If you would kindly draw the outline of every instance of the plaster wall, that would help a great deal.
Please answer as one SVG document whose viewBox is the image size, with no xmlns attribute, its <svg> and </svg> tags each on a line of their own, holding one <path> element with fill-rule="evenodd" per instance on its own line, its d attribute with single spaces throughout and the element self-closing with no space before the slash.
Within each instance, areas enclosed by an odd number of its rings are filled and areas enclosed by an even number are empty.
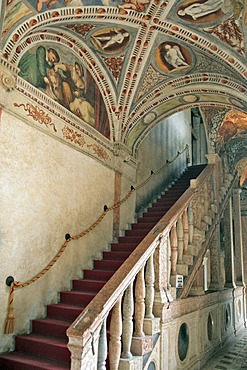
<svg viewBox="0 0 247 370">
<path fill-rule="evenodd" d="M 246 284 L 247 278 L 247 216 L 242 216 L 241 220 L 242 222 L 242 226 L 243 244 L 243 251 L 244 269 L 244 279 Z"/>
<path fill-rule="evenodd" d="M 7 276 L 12 275 L 16 281 L 23 283 L 40 273 L 59 251 L 65 240 L 65 234 L 77 235 L 92 225 L 102 213 L 104 204 L 112 205 L 114 200 L 114 172 L 91 158 L 71 148 L 33 128 L 20 120 L 3 111 L 0 132 L 0 188 L 1 196 L 0 243 L 1 248 L 0 293 L 1 300 L 0 313 L 0 334 L 1 352 L 8 350 L 13 346 L 12 335 L 3 335 L 6 316 L 9 288 L 4 284 Z M 30 286 L 16 290 L 14 295 L 15 333 L 28 332 L 31 319 L 45 316 L 45 305 L 57 301 L 57 292 L 70 288 L 70 279 L 82 276 L 82 268 L 92 268 L 92 257 L 100 257 L 99 249 L 106 249 L 112 233 L 112 212 L 108 212 L 104 219 L 97 227 L 97 231 L 92 232 L 80 239 L 69 243 L 63 254 L 49 272 Z"/>
<path fill-rule="evenodd" d="M 187 143 L 191 149 L 191 113 L 189 109 L 175 114 L 159 123 L 150 133 L 139 148 L 138 157 L 137 184 L 139 184 L 150 176 L 151 171 L 157 172 L 162 167 L 165 165 L 167 160 L 172 161 L 176 156 L 178 152 L 183 150 Z M 137 192 L 137 212 L 141 206 L 157 195 L 164 189 L 165 185 L 169 184 L 174 178 L 179 176 L 186 166 L 186 151 L 171 164 L 158 174 L 153 176 L 149 182 Z"/>
</svg>

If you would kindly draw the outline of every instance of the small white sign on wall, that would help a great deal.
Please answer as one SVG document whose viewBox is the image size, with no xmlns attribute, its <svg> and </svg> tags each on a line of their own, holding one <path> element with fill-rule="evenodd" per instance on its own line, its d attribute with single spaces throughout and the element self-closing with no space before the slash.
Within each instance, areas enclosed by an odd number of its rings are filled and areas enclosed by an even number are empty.
<svg viewBox="0 0 247 370">
<path fill-rule="evenodd" d="M 183 275 L 176 275 L 176 288 L 183 288 Z"/>
</svg>

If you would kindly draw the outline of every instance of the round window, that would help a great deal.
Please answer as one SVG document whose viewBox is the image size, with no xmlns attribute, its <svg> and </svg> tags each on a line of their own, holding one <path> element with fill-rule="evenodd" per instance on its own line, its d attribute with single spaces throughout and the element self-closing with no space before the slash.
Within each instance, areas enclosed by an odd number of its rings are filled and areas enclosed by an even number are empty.
<svg viewBox="0 0 247 370">
<path fill-rule="evenodd" d="M 207 324 L 207 328 L 208 340 L 211 341 L 213 336 L 213 320 L 211 314 L 212 313 L 209 313 L 208 318 Z"/>
<path fill-rule="evenodd" d="M 188 350 L 189 344 L 189 332 L 188 327 L 186 323 L 183 323 L 180 328 L 178 338 L 178 352 L 180 360 L 182 361 L 186 358 Z"/>
</svg>

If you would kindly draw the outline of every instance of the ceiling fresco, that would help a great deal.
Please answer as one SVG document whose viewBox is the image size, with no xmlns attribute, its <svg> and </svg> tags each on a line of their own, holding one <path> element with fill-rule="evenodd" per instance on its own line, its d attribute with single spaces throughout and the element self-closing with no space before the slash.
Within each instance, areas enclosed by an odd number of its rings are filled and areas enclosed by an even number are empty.
<svg viewBox="0 0 247 370">
<path fill-rule="evenodd" d="M 1 7 L 0 47 L 2 58 L 16 68 L 16 82 L 18 91 L 24 96 L 47 107 L 45 102 L 50 98 L 53 102 L 53 111 L 59 111 L 58 115 L 69 115 L 70 120 L 74 117 L 86 131 L 88 126 L 92 132 L 101 135 L 112 143 L 122 143 L 135 156 L 141 143 L 152 129 L 163 119 L 174 113 L 188 108 L 199 107 L 211 117 L 206 123 L 213 150 L 219 150 L 227 144 L 240 138 L 246 141 L 247 121 L 247 80 L 246 58 L 247 36 L 247 0 L 55 0 L 3 0 Z"/>
</svg>

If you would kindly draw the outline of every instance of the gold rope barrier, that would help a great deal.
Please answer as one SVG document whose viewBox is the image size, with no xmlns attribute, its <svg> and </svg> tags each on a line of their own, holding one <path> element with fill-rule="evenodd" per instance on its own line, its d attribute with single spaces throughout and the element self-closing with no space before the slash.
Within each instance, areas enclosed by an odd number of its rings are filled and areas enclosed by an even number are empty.
<svg viewBox="0 0 247 370">
<path fill-rule="evenodd" d="M 182 154 L 186 151 L 187 163 L 189 162 L 189 148 L 188 143 L 185 147 L 185 149 L 178 153 L 171 161 L 167 161 L 165 165 L 163 166 L 156 172 L 151 171 L 150 176 L 135 188 L 131 185 L 131 189 L 124 198 L 117 203 L 110 207 L 105 206 L 104 211 L 98 219 L 87 229 L 79 234 L 75 236 L 69 236 L 53 259 L 50 262 L 43 270 L 31 279 L 24 283 L 21 283 L 17 281 L 11 280 L 10 287 L 9 299 L 8 304 L 8 313 L 6 321 L 5 329 L 4 334 L 10 334 L 14 332 L 14 324 L 15 320 L 14 315 L 14 293 L 15 289 L 23 288 L 30 285 L 39 279 L 51 269 L 51 268 L 57 261 L 63 253 L 71 240 L 77 240 L 86 235 L 94 229 L 104 218 L 108 212 L 117 208 L 121 205 L 128 200 L 134 191 L 138 190 L 147 184 L 154 175 L 158 174 L 163 171 L 166 167 L 172 163 Z"/>
</svg>

